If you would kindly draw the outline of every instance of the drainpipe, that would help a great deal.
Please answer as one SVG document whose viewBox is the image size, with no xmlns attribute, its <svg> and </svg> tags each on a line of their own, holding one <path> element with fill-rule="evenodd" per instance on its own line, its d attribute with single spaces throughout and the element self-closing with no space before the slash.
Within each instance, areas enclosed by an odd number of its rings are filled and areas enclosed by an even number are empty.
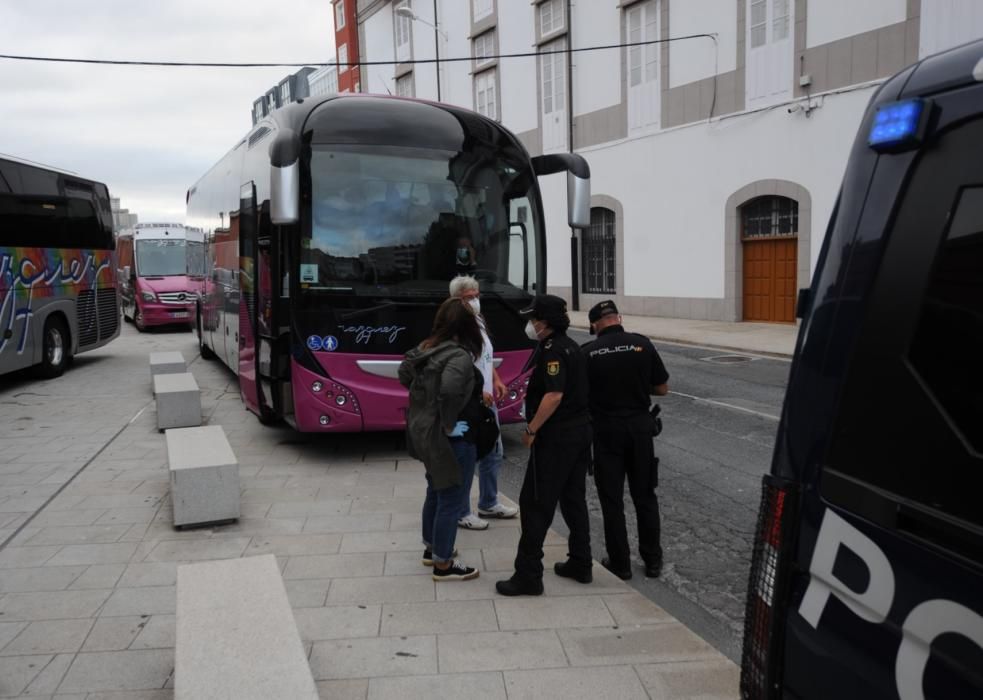
<svg viewBox="0 0 983 700">
<path fill-rule="evenodd" d="M 574 113 L 572 63 L 573 34 L 572 27 L 572 0 L 566 0 L 566 19 L 568 27 L 567 36 L 567 72 L 568 126 L 568 149 L 570 153 L 574 153 Z M 572 310 L 579 311 L 579 243 L 575 229 L 571 228 L 570 248 L 571 262 L 571 302 Z"/>
<path fill-rule="evenodd" d="M 439 47 L 439 32 L 437 28 L 439 27 L 438 14 L 438 0 L 433 0 L 434 26 L 435 50 L 435 72 L 437 88 L 437 101 L 441 102 L 440 70 Z"/>
</svg>

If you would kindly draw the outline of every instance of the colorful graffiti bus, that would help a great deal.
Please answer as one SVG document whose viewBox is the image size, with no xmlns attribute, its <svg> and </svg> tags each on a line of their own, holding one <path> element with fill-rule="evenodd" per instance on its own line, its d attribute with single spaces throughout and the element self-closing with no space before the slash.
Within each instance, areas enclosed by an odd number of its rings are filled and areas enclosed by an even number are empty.
<svg viewBox="0 0 983 700">
<path fill-rule="evenodd" d="M 345 432 L 401 429 L 405 424 L 406 393 L 395 378 L 402 355 L 429 334 L 436 309 L 448 294 L 448 282 L 459 273 L 473 274 L 481 282 L 482 310 L 494 341 L 498 371 L 509 390 L 498 407 L 503 422 L 518 422 L 528 376 L 526 368 L 532 347 L 518 313 L 537 291 L 546 291 L 545 232 L 537 176 L 566 172 L 570 225 L 589 226 L 589 166 L 579 155 L 561 154 L 532 158 L 516 137 L 498 123 L 454 106 L 387 97 L 359 95 L 309 99 L 279 110 L 261 122 L 188 191 L 187 223 L 206 232 L 206 274 L 201 288 L 197 332 L 203 356 L 216 355 L 238 375 L 243 403 L 264 421 L 282 420 L 304 432 Z"/>
<path fill-rule="evenodd" d="M 0 374 L 34 366 L 42 377 L 60 376 L 73 355 L 104 345 L 119 335 L 119 311 L 113 262 L 114 246 L 110 200 L 106 185 L 62 172 L 11 159 L 0 159 Z"/>
<path fill-rule="evenodd" d="M 143 332 L 149 327 L 173 324 L 195 325 L 197 291 L 200 286 L 204 269 L 204 239 L 202 230 L 174 223 L 139 223 L 132 229 L 120 235 L 117 240 L 117 261 L 120 290 L 120 299 L 124 318 L 131 320 L 138 331 Z"/>
</svg>

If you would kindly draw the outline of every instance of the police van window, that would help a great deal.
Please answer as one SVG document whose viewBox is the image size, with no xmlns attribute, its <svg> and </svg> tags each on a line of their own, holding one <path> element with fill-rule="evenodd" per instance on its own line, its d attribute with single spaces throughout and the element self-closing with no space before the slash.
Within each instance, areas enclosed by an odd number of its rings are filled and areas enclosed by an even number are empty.
<svg viewBox="0 0 983 700">
<path fill-rule="evenodd" d="M 885 527 L 983 562 L 983 507 L 979 506 L 983 483 L 983 193 L 983 160 L 978 158 L 978 145 L 983 139 L 983 119 L 964 123 L 942 135 L 916 159 L 905 189 L 898 193 L 895 214 L 880 238 L 852 252 L 877 258 L 864 268 L 868 291 L 859 291 L 853 303 L 864 305 L 852 313 L 859 325 L 820 476 L 820 493 L 830 503 Z M 900 160 L 886 160 L 877 170 L 905 167 Z"/>
<path fill-rule="evenodd" d="M 983 453 L 983 314 L 983 186 L 963 189 L 951 220 L 949 231 L 937 258 L 909 356 L 914 368 L 924 381 L 948 419 L 975 451 Z"/>
</svg>

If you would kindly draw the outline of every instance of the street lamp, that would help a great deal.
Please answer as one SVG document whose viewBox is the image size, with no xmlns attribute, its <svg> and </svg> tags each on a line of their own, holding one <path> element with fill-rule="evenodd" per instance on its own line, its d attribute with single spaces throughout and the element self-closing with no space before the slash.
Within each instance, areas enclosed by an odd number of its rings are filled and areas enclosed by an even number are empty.
<svg viewBox="0 0 983 700">
<path fill-rule="evenodd" d="M 435 30 L 435 67 L 437 87 L 437 101 L 441 101 L 439 54 L 439 45 L 438 34 L 443 37 L 445 41 L 449 40 L 448 34 L 438 27 L 436 23 L 437 17 L 437 1 L 434 0 L 434 10 L 435 22 L 431 22 L 419 16 L 409 7 L 404 5 L 396 9 L 396 13 L 413 21 L 419 21 Z"/>
</svg>

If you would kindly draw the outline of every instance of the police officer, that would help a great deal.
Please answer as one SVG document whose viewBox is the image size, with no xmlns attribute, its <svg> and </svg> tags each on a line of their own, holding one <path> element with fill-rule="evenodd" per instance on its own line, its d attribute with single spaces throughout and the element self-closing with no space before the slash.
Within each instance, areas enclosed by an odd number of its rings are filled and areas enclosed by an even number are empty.
<svg viewBox="0 0 983 700">
<path fill-rule="evenodd" d="M 592 561 L 586 500 L 586 485 L 591 435 L 588 408 L 586 361 L 577 344 L 566 335 L 569 322 L 564 299 L 551 295 L 538 295 L 532 306 L 520 312 L 529 319 L 526 330 L 528 336 L 539 341 L 533 359 L 534 367 L 528 388 L 525 407 L 528 422 L 522 442 L 531 450 L 519 501 L 521 524 L 521 532 L 513 577 L 496 583 L 496 590 L 503 595 L 540 595 L 543 591 L 543 543 L 558 504 L 569 529 L 568 560 L 554 565 L 555 574 L 589 584 L 592 579 Z"/>
<path fill-rule="evenodd" d="M 650 412 L 650 394 L 665 395 L 668 391 L 668 375 L 658 353 L 648 338 L 624 330 L 621 317 L 613 301 L 607 300 L 595 305 L 588 313 L 592 334 L 599 336 L 581 348 L 587 360 L 590 389 L 590 412 L 594 427 L 594 477 L 602 510 L 607 556 L 601 564 L 625 581 L 632 577 L 623 501 L 624 483 L 627 475 L 630 496 L 636 508 L 640 554 L 645 564 L 645 575 L 652 578 L 660 576 L 662 565 L 662 551 L 660 543 L 660 517 L 655 489 L 658 483 L 658 459 L 654 456 L 653 437 L 654 422 Z"/>
</svg>

